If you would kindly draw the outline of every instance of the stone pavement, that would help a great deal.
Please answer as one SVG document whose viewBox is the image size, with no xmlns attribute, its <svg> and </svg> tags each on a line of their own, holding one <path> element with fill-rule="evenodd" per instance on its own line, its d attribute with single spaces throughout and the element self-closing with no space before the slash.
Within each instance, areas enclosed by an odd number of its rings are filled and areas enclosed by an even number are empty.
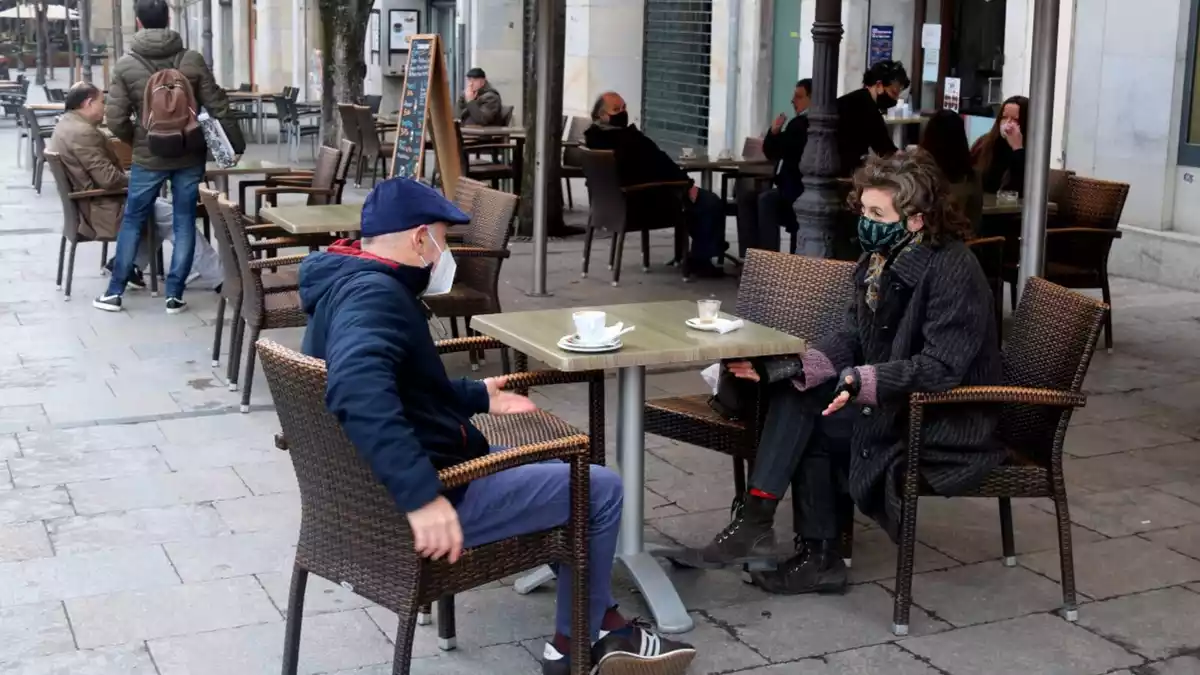
<svg viewBox="0 0 1200 675">
<path fill-rule="evenodd" d="M 215 300 L 209 293 L 189 293 L 191 313 L 166 317 L 159 298 L 131 292 L 123 314 L 95 312 L 88 302 L 102 287 L 96 244 L 80 247 L 74 299 L 65 303 L 52 282 L 62 210 L 48 173 L 42 196 L 35 195 L 13 154 L 0 159 L 0 392 L 0 675 L 261 675 L 279 671 L 291 556 L 298 522 L 298 496 L 289 458 L 270 443 L 277 426 L 265 380 L 256 379 L 253 412 L 241 415 L 219 368 L 209 367 Z M 850 592 L 842 597 L 768 598 L 728 571 L 670 571 L 698 625 L 689 638 L 701 648 L 692 673 L 974 675 L 1019 673 L 1193 675 L 1200 669 L 1200 367 L 1200 295 L 1120 280 L 1116 285 L 1116 351 L 1097 355 L 1087 382 L 1090 403 L 1076 418 L 1066 444 L 1079 591 L 1085 596 L 1075 625 L 1053 613 L 1061 600 L 1054 523 L 1049 502 L 1031 500 L 1014 506 L 1018 566 L 1002 567 L 996 506 L 988 501 L 927 499 L 921 505 L 912 636 L 899 641 L 890 634 L 894 547 L 879 530 L 860 522 Z M 440 654 L 432 628 L 418 628 L 414 673 L 536 673 L 541 640 L 551 627 L 553 594 L 546 589 L 520 597 L 507 581 L 458 596 L 459 650 Z M 696 448 L 648 437 L 646 532 L 651 541 L 701 543 L 724 523 L 732 493 L 728 460 Z M 654 273 L 642 275 L 632 246 L 622 287 L 611 288 L 600 265 L 591 279 L 578 278 L 579 241 L 553 242 L 549 265 L 551 298 L 529 299 L 530 246 L 518 242 L 502 276 L 506 309 L 715 295 L 732 302 L 733 281 L 684 284 L 662 266 L 670 251 L 669 238 L 655 238 Z M 396 617 L 330 583 L 314 579 L 308 593 L 301 663 L 303 674 L 380 675 L 388 674 Z M 584 394 L 577 386 L 535 391 L 537 402 L 581 426 L 586 421 Z M 700 391 L 697 368 L 651 375 L 649 396 Z M 615 588 L 627 613 L 646 613 L 629 584 L 620 580 Z M 0 121 L 0 146 L 15 147 L 12 119 Z M 300 331 L 279 331 L 270 337 L 296 346 Z"/>
</svg>

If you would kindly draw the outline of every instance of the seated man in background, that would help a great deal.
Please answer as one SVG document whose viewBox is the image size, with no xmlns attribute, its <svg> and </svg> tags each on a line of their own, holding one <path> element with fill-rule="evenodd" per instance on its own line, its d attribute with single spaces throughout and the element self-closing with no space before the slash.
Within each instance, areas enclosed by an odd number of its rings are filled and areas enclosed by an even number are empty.
<svg viewBox="0 0 1200 675">
<path fill-rule="evenodd" d="M 614 151 L 619 183 L 624 187 L 651 183 L 691 181 L 687 173 L 652 140 L 630 123 L 624 99 L 616 92 L 606 92 L 597 99 L 592 110 L 593 124 L 585 132 L 585 144 L 589 149 Z M 690 230 L 692 244 L 688 266 L 690 272 L 699 276 L 722 276 L 722 271 L 712 260 L 723 253 L 725 222 L 724 204 L 719 196 L 708 190 L 702 190 L 692 183 L 687 193 L 690 210 Z"/>
<path fill-rule="evenodd" d="M 471 421 L 473 414 L 523 414 L 537 409 L 530 399 L 504 390 L 504 376 L 478 381 L 448 376 L 431 337 L 422 296 L 449 294 L 455 277 L 455 261 L 446 241 L 447 225 L 468 223 L 470 218 L 436 190 L 413 179 L 397 178 L 381 182 L 368 196 L 362 209 L 361 242 L 342 242 L 307 257 L 300 268 L 299 288 L 302 305 L 309 318 L 302 350 L 327 364 L 326 404 L 365 461 L 408 519 L 419 556 L 455 563 L 465 549 L 564 525 L 568 521 L 571 466 L 563 461 L 525 464 L 474 480 L 464 487 L 445 490 L 437 472 L 496 451 Z M 681 674 L 696 654 L 689 645 L 668 640 L 622 617 L 611 594 L 611 575 L 624 498 L 620 477 L 607 467 L 591 466 L 589 495 L 588 580 L 592 656 L 602 673 Z M 558 584 L 556 632 L 544 648 L 543 675 L 569 675 L 572 583 Z"/>
<path fill-rule="evenodd" d="M 778 116 L 763 139 L 763 153 L 775 164 L 773 188 L 760 192 L 752 190 L 740 191 L 738 195 L 738 214 L 737 219 L 740 255 L 744 257 L 747 248 L 758 248 L 773 251 L 780 251 L 780 227 L 793 234 L 798 228 L 793 204 L 803 191 L 800 163 L 807 141 L 808 125 L 807 113 L 810 102 L 812 80 L 805 79 L 797 82 L 792 100 L 795 117 L 789 122 L 783 112 Z"/>
<path fill-rule="evenodd" d="M 480 126 L 501 126 L 505 123 L 502 114 L 502 99 L 498 91 L 490 85 L 483 69 L 476 67 L 468 71 L 466 77 L 466 83 L 463 94 L 459 97 L 458 106 L 460 117 L 462 124 Z"/>
<path fill-rule="evenodd" d="M 98 190 L 119 190 L 128 186 L 128 174 L 124 171 L 108 136 L 98 128 L 104 119 L 105 105 L 103 93 L 93 85 L 81 82 L 73 86 L 65 95 L 64 106 L 65 112 L 49 140 L 48 149 L 59 154 L 71 182 L 71 191 Z M 113 240 L 121 227 L 126 199 L 123 195 L 82 201 L 79 205 L 98 238 Z M 215 289 L 223 282 L 223 272 L 219 256 L 204 237 L 197 237 L 189 283 L 195 287 Z M 173 239 L 173 216 L 170 202 L 159 197 L 154 206 L 154 221 L 159 242 Z M 142 271 L 148 264 L 150 252 L 139 247 L 135 261 L 134 272 L 127 281 L 130 286 L 142 289 L 146 286 Z M 111 273 L 113 263 L 111 258 L 105 265 Z"/>
</svg>

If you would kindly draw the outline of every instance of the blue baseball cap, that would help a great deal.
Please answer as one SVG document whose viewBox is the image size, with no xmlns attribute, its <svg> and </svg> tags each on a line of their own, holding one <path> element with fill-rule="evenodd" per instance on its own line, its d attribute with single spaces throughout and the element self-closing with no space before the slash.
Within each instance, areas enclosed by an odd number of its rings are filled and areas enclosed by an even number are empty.
<svg viewBox="0 0 1200 675">
<path fill-rule="evenodd" d="M 435 223 L 466 224 L 471 218 L 434 188 L 411 178 L 393 178 L 381 182 L 369 193 L 363 206 L 361 218 L 361 237 L 371 237 L 400 232 Z"/>
</svg>

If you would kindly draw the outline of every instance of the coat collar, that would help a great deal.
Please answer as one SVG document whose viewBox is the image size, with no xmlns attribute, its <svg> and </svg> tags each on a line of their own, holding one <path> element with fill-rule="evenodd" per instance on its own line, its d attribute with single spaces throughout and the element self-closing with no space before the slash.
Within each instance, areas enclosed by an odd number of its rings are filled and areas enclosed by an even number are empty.
<svg viewBox="0 0 1200 675">
<path fill-rule="evenodd" d="M 934 248 L 926 242 L 912 247 L 894 258 L 888 268 L 896 280 L 913 289 L 924 275 L 929 265 L 934 252 Z"/>
</svg>

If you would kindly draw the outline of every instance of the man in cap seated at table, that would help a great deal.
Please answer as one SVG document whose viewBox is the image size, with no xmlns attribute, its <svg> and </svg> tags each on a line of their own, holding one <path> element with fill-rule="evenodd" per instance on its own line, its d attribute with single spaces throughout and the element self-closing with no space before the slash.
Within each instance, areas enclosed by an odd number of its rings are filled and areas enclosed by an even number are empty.
<svg viewBox="0 0 1200 675">
<path fill-rule="evenodd" d="M 380 183 L 368 196 L 362 210 L 361 243 L 338 242 L 326 251 L 309 255 L 300 268 L 300 296 L 309 320 L 302 351 L 326 362 L 328 374 L 326 401 L 350 439 L 410 521 L 417 551 L 428 558 L 456 561 L 465 549 L 566 524 L 569 516 L 570 466 L 560 461 L 521 466 L 476 480 L 464 488 L 444 491 L 436 472 L 491 452 L 486 438 L 470 423 L 473 414 L 513 414 L 536 410 L 530 399 L 504 391 L 505 377 L 478 380 L 449 378 L 431 337 L 422 297 L 450 292 L 456 265 L 445 238 L 447 225 L 468 223 L 470 218 L 434 189 L 412 179 L 398 178 Z M 605 467 L 593 466 L 590 473 L 589 589 L 594 660 L 603 672 L 636 663 L 646 675 L 679 675 L 696 654 L 691 646 L 665 639 L 621 617 L 610 592 L 610 580 L 622 508 L 621 478 Z M 556 633 L 544 649 L 544 675 L 568 675 L 571 583 L 558 585 Z"/>
<path fill-rule="evenodd" d="M 467 71 L 465 88 L 458 101 L 458 110 L 463 124 L 478 126 L 502 126 L 505 122 L 502 113 L 502 99 L 500 93 L 491 86 L 483 69 L 475 67 Z"/>
</svg>

